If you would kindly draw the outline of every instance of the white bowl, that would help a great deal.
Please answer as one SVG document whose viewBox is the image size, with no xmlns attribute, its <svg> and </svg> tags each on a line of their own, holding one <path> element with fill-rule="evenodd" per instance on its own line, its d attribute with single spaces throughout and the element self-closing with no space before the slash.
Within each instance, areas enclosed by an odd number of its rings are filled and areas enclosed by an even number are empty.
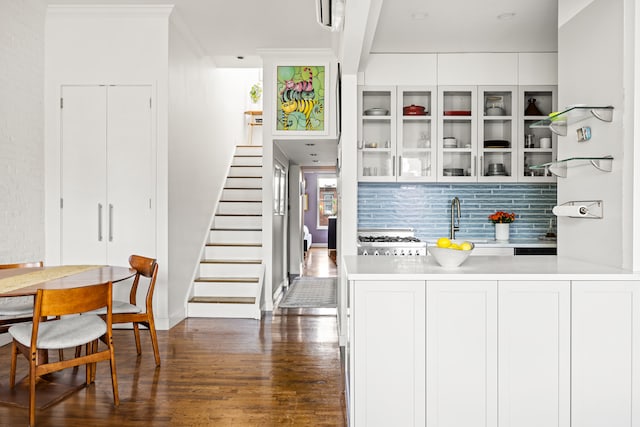
<svg viewBox="0 0 640 427">
<path fill-rule="evenodd" d="M 472 242 L 472 250 L 462 250 L 438 247 L 436 246 L 429 246 L 428 251 L 435 259 L 437 263 L 446 268 L 454 268 L 459 266 L 466 261 L 466 260 L 473 251 L 474 246 Z M 454 243 L 463 243 L 454 241 Z"/>
</svg>

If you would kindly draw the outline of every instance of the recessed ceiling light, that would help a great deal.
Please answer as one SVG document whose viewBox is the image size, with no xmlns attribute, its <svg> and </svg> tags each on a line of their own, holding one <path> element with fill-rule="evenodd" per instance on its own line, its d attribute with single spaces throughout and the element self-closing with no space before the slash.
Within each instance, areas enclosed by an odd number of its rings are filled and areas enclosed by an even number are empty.
<svg viewBox="0 0 640 427">
<path fill-rule="evenodd" d="M 315 143 L 305 143 L 305 145 L 311 147 L 311 146 L 315 146 Z"/>
<path fill-rule="evenodd" d="M 311 158 L 312 157 L 316 157 L 318 155 L 315 153 L 310 153 Z"/>
<path fill-rule="evenodd" d="M 319 160 L 312 160 L 313 163 L 319 163 Z"/>
<path fill-rule="evenodd" d="M 243 60 L 244 58 L 244 56 L 237 56 L 236 58 L 239 60 Z"/>
<path fill-rule="evenodd" d="M 412 19 L 416 20 L 420 20 L 425 19 L 429 16 L 428 13 L 424 12 L 412 12 L 410 15 Z"/>
<path fill-rule="evenodd" d="M 497 19 L 502 20 L 509 20 L 513 19 L 516 15 L 516 13 L 512 12 L 508 12 L 506 13 L 502 13 L 497 16 Z"/>
</svg>

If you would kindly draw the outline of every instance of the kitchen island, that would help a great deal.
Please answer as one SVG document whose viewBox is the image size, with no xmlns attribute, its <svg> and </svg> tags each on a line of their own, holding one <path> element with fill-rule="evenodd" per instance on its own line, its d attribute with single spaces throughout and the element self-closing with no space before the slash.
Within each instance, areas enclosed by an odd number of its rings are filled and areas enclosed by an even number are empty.
<svg viewBox="0 0 640 427">
<path fill-rule="evenodd" d="M 350 421 L 352 426 L 567 426 L 635 426 L 640 415 L 640 274 L 555 256 L 472 256 L 460 267 L 449 269 L 441 268 L 432 257 L 376 257 L 353 256 L 344 258 L 343 268 L 349 282 L 349 333 L 347 345 Z"/>
</svg>

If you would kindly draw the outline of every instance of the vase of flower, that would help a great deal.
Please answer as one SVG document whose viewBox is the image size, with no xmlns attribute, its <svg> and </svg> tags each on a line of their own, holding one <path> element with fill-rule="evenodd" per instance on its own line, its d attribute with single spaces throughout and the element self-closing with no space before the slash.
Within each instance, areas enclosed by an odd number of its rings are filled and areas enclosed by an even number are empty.
<svg viewBox="0 0 640 427">
<path fill-rule="evenodd" d="M 488 216 L 488 218 L 495 226 L 495 239 L 498 241 L 508 241 L 510 232 L 510 225 L 515 219 L 515 213 L 509 213 L 502 211 L 498 211 L 493 214 Z"/>
<path fill-rule="evenodd" d="M 509 240 L 509 236 L 510 224 L 508 223 L 496 223 L 495 226 L 495 239 L 498 241 L 507 241 Z"/>
</svg>

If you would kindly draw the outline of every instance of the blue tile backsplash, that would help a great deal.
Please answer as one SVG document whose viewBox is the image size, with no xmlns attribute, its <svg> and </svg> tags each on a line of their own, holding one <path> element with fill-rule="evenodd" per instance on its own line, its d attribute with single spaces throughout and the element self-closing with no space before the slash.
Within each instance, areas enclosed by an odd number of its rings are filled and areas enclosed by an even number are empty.
<svg viewBox="0 0 640 427">
<path fill-rule="evenodd" d="M 358 228 L 414 228 L 416 237 L 425 240 L 430 240 L 449 235 L 451 211 L 450 206 L 452 198 L 456 196 L 460 199 L 461 205 L 460 231 L 455 234 L 458 239 L 491 239 L 495 237 L 494 227 L 487 217 L 498 210 L 516 213 L 516 221 L 510 225 L 510 239 L 536 238 L 547 232 L 551 218 L 555 229 L 555 217 L 551 211 L 557 202 L 557 191 L 556 184 L 446 184 L 428 183 L 422 184 L 388 183 L 358 183 Z"/>
</svg>

